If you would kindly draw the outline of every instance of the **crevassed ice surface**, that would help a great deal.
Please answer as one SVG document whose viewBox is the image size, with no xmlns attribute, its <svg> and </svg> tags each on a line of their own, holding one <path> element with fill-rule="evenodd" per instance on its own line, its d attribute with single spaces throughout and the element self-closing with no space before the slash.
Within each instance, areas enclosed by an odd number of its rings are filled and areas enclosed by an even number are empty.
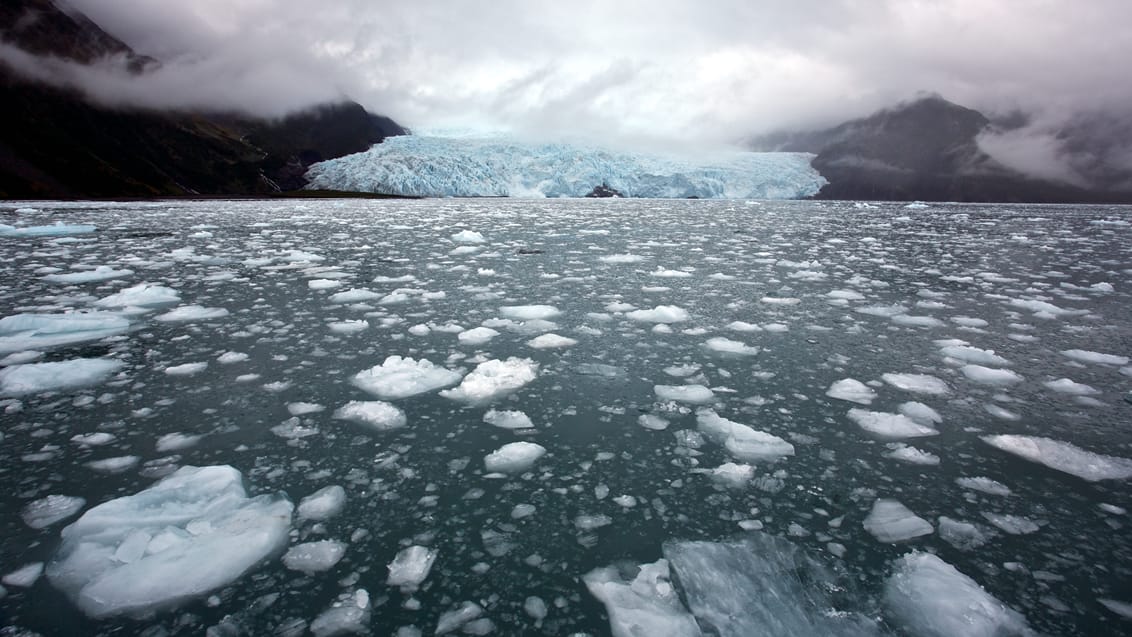
<svg viewBox="0 0 1132 637">
<path fill-rule="evenodd" d="M 827 181 L 809 164 L 813 156 L 805 153 L 759 153 L 740 151 L 718 151 L 695 156 L 631 153 L 564 143 L 526 143 L 506 138 L 394 136 L 366 151 L 312 165 L 307 174 L 310 188 L 425 196 L 542 197 L 583 197 L 603 184 L 628 197 L 657 198 L 741 198 L 794 199 L 815 194 Z"/>
<path fill-rule="evenodd" d="M 94 226 L 81 234 L 8 233 L 0 238 L 0 321 L 4 328 L 0 367 L 23 382 L 0 402 L 0 620 L 15 633 L 106 635 L 326 635 L 366 628 L 374 634 L 434 634 L 610 635 L 610 614 L 582 579 L 597 572 L 623 631 L 634 621 L 664 627 L 667 616 L 717 618 L 747 607 L 739 626 L 769 626 L 756 612 L 779 618 L 771 634 L 806 634 L 814 625 L 913 636 L 947 633 L 956 613 L 973 613 L 968 624 L 1053 635 L 1131 634 L 1132 533 L 1128 533 L 1132 330 L 1132 208 L 940 205 L 914 210 L 897 205 L 802 202 L 479 200 L 82 203 L 5 203 L 0 212 L 12 228 Z M 94 619 L 57 586 L 62 563 L 93 579 L 111 565 L 161 564 L 162 551 L 228 533 L 211 513 L 189 521 L 137 519 L 123 504 L 183 467 L 227 466 L 239 472 L 246 497 L 296 505 L 281 547 L 215 565 L 227 574 L 130 612 Z M 63 549 L 63 531 L 99 505 L 118 500 L 125 535 L 97 539 L 114 554 L 85 564 Z M 353 380 L 391 358 L 454 373 L 444 388 L 413 373 L 381 403 Z M 788 443 L 794 454 L 736 455 L 697 421 L 708 413 Z M 881 541 L 864 525 L 880 501 L 897 502 L 932 528 L 899 541 Z M 906 437 L 862 427 L 850 410 L 878 414 L 872 420 L 935 430 L 937 435 Z M 170 289 L 159 306 L 122 294 L 123 308 L 99 301 L 144 284 Z M 503 450 L 526 450 L 513 470 L 492 472 L 486 459 Z M 888 378 L 938 379 L 947 392 L 926 392 Z M 45 277 L 100 269 L 131 273 L 111 279 Z M 145 567 L 146 581 L 173 584 L 167 569 Z M 756 560 L 726 557 L 749 544 L 759 546 Z M 70 361 L 113 362 L 97 375 Z M 621 614 L 638 597 L 665 603 Z M 1061 378 L 1096 392 L 1057 392 Z M 480 326 L 496 332 L 489 338 L 460 338 Z M 339 418 L 349 404 L 369 417 Z M 671 561 L 671 580 L 650 566 Z M 551 333 L 559 347 L 531 345 Z"/>
</svg>

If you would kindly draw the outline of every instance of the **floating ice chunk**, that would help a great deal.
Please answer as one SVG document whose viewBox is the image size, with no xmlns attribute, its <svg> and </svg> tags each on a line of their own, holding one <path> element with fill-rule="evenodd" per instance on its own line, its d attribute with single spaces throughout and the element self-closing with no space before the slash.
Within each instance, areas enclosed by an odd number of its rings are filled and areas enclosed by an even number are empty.
<svg viewBox="0 0 1132 637">
<path fill-rule="evenodd" d="M 289 569 L 303 572 L 308 575 L 318 572 L 326 571 L 334 567 L 344 556 L 347 546 L 344 542 L 333 540 L 321 540 L 296 545 L 289 548 L 282 558 L 284 565 Z"/>
<path fill-rule="evenodd" d="M 124 614 L 143 614 L 178 604 L 232 583 L 268 556 L 282 550 L 288 540 L 293 504 L 278 495 L 247 498 L 239 471 L 227 466 L 183 467 L 151 487 L 136 494 L 110 500 L 91 509 L 61 532 L 63 543 L 46 572 L 51 583 L 66 593 L 84 613 L 95 618 Z"/>
<path fill-rule="evenodd" d="M 672 582 L 668 560 L 661 559 L 653 563 L 642 565 L 631 581 L 627 580 L 617 568 L 609 567 L 596 569 L 586 574 L 583 579 L 589 592 L 605 606 L 613 637 L 701 637 L 702 633 L 694 618 L 684 607 Z"/>
<path fill-rule="evenodd" d="M 465 626 L 480 617 L 484 611 L 479 605 L 469 601 L 465 601 L 459 608 L 442 613 L 439 619 L 434 634 L 440 636 L 455 631 Z"/>
<path fill-rule="evenodd" d="M 938 520 L 939 527 L 938 531 L 941 539 L 951 545 L 961 550 L 972 550 L 982 546 L 989 542 L 995 534 L 992 529 L 985 529 L 980 526 L 946 517 L 941 515 Z"/>
<path fill-rule="evenodd" d="M 322 290 L 333 289 L 341 286 L 342 285 L 341 281 L 334 279 L 315 279 L 308 281 L 308 288 L 312 290 Z"/>
<path fill-rule="evenodd" d="M 479 364 L 474 371 L 466 376 L 458 387 L 442 391 L 440 395 L 450 399 L 462 401 L 471 404 L 481 404 L 486 403 L 518 390 L 535 379 L 538 374 L 539 365 L 532 360 L 512 357 L 505 360 L 489 360 Z"/>
<path fill-rule="evenodd" d="M 933 424 L 942 422 L 942 417 L 937 411 L 926 405 L 919 402 L 912 401 L 903 403 L 898 407 L 898 411 L 902 414 L 921 424 L 930 426 Z"/>
<path fill-rule="evenodd" d="M 1024 380 L 1022 376 L 1013 371 L 1009 370 L 994 369 L 975 364 L 969 364 L 961 367 L 960 370 L 970 381 L 980 384 L 994 386 L 1004 386 L 1014 384 Z"/>
<path fill-rule="evenodd" d="M 110 359 L 81 358 L 65 361 L 37 363 L 10 366 L 0 370 L 0 396 L 15 396 L 83 387 L 102 383 L 125 366 L 123 362 Z"/>
<path fill-rule="evenodd" d="M 286 405 L 288 412 L 293 416 L 299 416 L 322 412 L 326 409 L 323 405 L 305 402 L 293 402 Z"/>
<path fill-rule="evenodd" d="M 768 296 L 760 298 L 760 302 L 766 304 L 784 306 L 790 306 L 799 304 L 801 300 L 797 298 L 789 297 L 771 297 Z"/>
<path fill-rule="evenodd" d="M 899 622 L 913 637 L 1001 637 L 1033 635 L 1022 616 L 989 594 L 976 582 L 933 554 L 913 552 L 898 560 L 885 586 L 885 603 Z"/>
<path fill-rule="evenodd" d="M 525 441 L 507 443 L 484 458 L 485 467 L 488 472 L 495 473 L 515 473 L 524 471 L 529 468 L 546 453 L 546 449 L 540 445 Z"/>
<path fill-rule="evenodd" d="M 529 417 L 523 411 L 498 411 L 491 408 L 483 417 L 484 422 L 493 426 L 511 430 L 520 429 L 528 429 L 534 427 L 533 423 Z"/>
<path fill-rule="evenodd" d="M 833 398 L 865 405 L 869 405 L 876 398 L 876 394 L 873 389 L 857 380 L 851 378 L 847 378 L 834 382 L 827 391 L 826 395 Z"/>
<path fill-rule="evenodd" d="M 892 450 L 884 454 L 884 457 L 912 464 L 928 466 L 934 466 L 940 464 L 940 459 L 937 455 L 927 452 L 921 450 L 911 446 L 898 443 L 892 443 Z"/>
<path fill-rule="evenodd" d="M 650 273 L 653 276 L 663 278 L 683 278 L 692 277 L 691 273 L 685 271 L 668 269 L 658 266 L 654 271 Z"/>
<path fill-rule="evenodd" d="M 1008 303 L 1012 306 L 1030 311 L 1036 314 L 1041 314 L 1054 317 L 1063 316 L 1074 316 L 1088 314 L 1088 310 L 1073 310 L 1065 309 L 1044 301 L 1034 300 L 1013 299 Z"/>
<path fill-rule="evenodd" d="M 938 435 L 938 431 L 932 427 L 921 424 L 902 414 L 894 414 L 853 408 L 849 410 L 848 417 L 863 429 L 880 436 L 891 438 L 902 438 L 921 437 Z"/>
<path fill-rule="evenodd" d="M 713 481 L 717 482 L 731 488 L 742 488 L 748 485 L 754 476 L 754 466 L 747 464 L 739 464 L 728 462 L 711 470 L 710 475 Z"/>
<path fill-rule="evenodd" d="M 178 307 L 166 313 L 156 316 L 154 320 L 165 322 L 188 322 L 208 320 L 225 317 L 229 314 L 228 310 L 223 308 L 210 308 L 197 305 L 187 305 Z"/>
<path fill-rule="evenodd" d="M 334 293 L 328 297 L 328 302 L 336 304 L 358 303 L 376 300 L 383 297 L 385 295 L 366 289 L 353 288 L 340 292 Z"/>
<path fill-rule="evenodd" d="M 246 361 L 250 357 L 246 353 L 234 352 L 230 351 L 224 353 L 217 357 L 218 363 L 226 365 Z"/>
<path fill-rule="evenodd" d="M 941 327 L 945 325 L 941 320 L 928 316 L 917 316 L 905 314 L 897 314 L 890 317 L 891 321 L 899 325 L 930 328 L 935 327 Z"/>
<path fill-rule="evenodd" d="M 141 283 L 100 299 L 93 304 L 99 307 L 113 308 L 140 307 L 144 308 L 174 304 L 180 301 L 179 293 L 172 288 L 148 283 Z"/>
<path fill-rule="evenodd" d="M 488 327 L 481 326 L 458 333 L 457 338 L 461 343 L 474 346 L 483 344 L 488 342 L 500 334 L 498 331 Z"/>
<path fill-rule="evenodd" d="M 84 498 L 71 496 L 57 495 L 49 495 L 32 502 L 25 506 L 21 512 L 21 517 L 26 525 L 33 529 L 42 529 L 73 516 L 83 509 L 86 503 Z"/>
<path fill-rule="evenodd" d="M 717 443 L 723 445 L 730 455 L 738 459 L 746 461 L 765 461 L 795 455 L 793 445 L 779 437 L 724 418 L 711 409 L 702 409 L 697 412 L 697 425 L 700 431 Z"/>
<path fill-rule="evenodd" d="M 321 489 L 302 499 L 297 509 L 298 517 L 305 520 L 322 521 L 338 515 L 344 508 L 346 501 L 346 494 L 344 489 L 336 484 Z"/>
<path fill-rule="evenodd" d="M 659 400 L 668 401 L 673 401 L 696 404 L 704 404 L 712 402 L 716 396 L 708 387 L 697 384 L 690 384 L 688 385 L 654 385 L 654 392 Z"/>
<path fill-rule="evenodd" d="M 66 224 L 61 221 L 51 225 L 17 227 L 13 226 L 0 224 L 0 236 L 13 237 L 32 237 L 65 236 L 91 233 L 96 231 L 96 226 L 84 224 Z M 20 209 L 15 212 L 34 212 L 34 209 Z"/>
<path fill-rule="evenodd" d="M 955 481 L 960 487 L 992 495 L 1001 496 L 1007 496 L 1011 495 L 1011 490 L 1005 485 L 992 479 L 979 476 L 981 477 L 965 477 L 957 478 Z"/>
<path fill-rule="evenodd" d="M 387 585 L 400 587 L 402 592 L 411 593 L 417 590 L 422 582 L 426 579 L 438 555 L 438 551 L 423 546 L 413 545 L 400 551 L 388 566 L 389 574 L 386 581 Z"/>
<path fill-rule="evenodd" d="M 165 368 L 164 373 L 171 376 L 188 376 L 197 374 L 206 370 L 208 366 L 208 362 L 193 362 L 172 366 Z"/>
<path fill-rule="evenodd" d="M 130 327 L 129 320 L 117 314 L 106 312 L 75 312 L 73 313 L 51 314 L 28 313 L 12 315 L 0 319 L 0 353 L 17 352 L 21 350 L 41 349 L 105 338 L 125 333 Z"/>
<path fill-rule="evenodd" d="M 33 350 L 23 350 L 14 352 L 0 359 L 0 366 L 9 366 L 33 362 L 43 358 L 44 352 Z"/>
<path fill-rule="evenodd" d="M 848 301 L 864 300 L 866 297 L 862 294 L 854 290 L 833 290 L 827 293 L 827 297 L 834 299 L 838 299 Z"/>
<path fill-rule="evenodd" d="M 132 275 L 134 271 L 127 269 L 114 269 L 112 266 L 98 266 L 92 270 L 88 270 L 64 274 L 50 274 L 43 277 L 44 280 L 57 283 L 74 284 L 92 282 L 98 282 L 125 277 Z"/>
<path fill-rule="evenodd" d="M 613 520 L 608 516 L 601 514 L 591 515 L 593 514 L 584 514 L 575 517 L 574 524 L 577 529 L 583 531 L 590 531 L 610 525 Z"/>
<path fill-rule="evenodd" d="M 479 232 L 468 230 L 463 230 L 453 235 L 449 238 L 455 243 L 468 244 L 482 244 L 486 243 L 485 237 Z"/>
<path fill-rule="evenodd" d="M 369 328 L 369 323 L 365 320 L 357 319 L 359 320 L 348 320 L 328 323 L 329 330 L 337 334 L 354 334 L 365 330 Z"/>
<path fill-rule="evenodd" d="M 1130 359 L 1128 357 L 1077 349 L 1061 351 L 1061 354 L 1073 360 L 1086 363 L 1090 363 L 1106 365 L 1123 366 L 1128 364 Z"/>
<path fill-rule="evenodd" d="M 668 419 L 652 414 L 643 414 L 639 416 L 637 421 L 639 425 L 647 429 L 658 431 L 666 429 L 670 423 Z"/>
<path fill-rule="evenodd" d="M 626 313 L 626 316 L 634 321 L 667 324 L 688 321 L 690 317 L 687 311 L 677 306 L 667 305 L 659 305 L 650 310 L 637 310 Z"/>
<path fill-rule="evenodd" d="M 875 305 L 860 307 L 855 309 L 856 312 L 863 314 L 888 318 L 897 315 L 902 314 L 908 309 L 901 305 L 891 305 L 887 306 Z"/>
<path fill-rule="evenodd" d="M 102 473 L 114 474 L 123 472 L 137 465 L 140 460 L 140 456 L 128 455 L 92 461 L 85 463 L 86 466 L 95 471 Z"/>
<path fill-rule="evenodd" d="M 725 326 L 725 329 L 741 332 L 756 332 L 761 331 L 764 329 L 758 325 L 741 321 L 734 321 Z"/>
<path fill-rule="evenodd" d="M 878 499 L 874 503 L 870 512 L 863 524 L 864 528 L 880 542 L 889 543 L 899 542 L 934 533 L 931 523 L 916 515 L 899 501 L 892 499 Z"/>
<path fill-rule="evenodd" d="M 627 264 L 642 262 L 646 257 L 634 254 L 613 254 L 599 257 L 599 261 L 609 264 Z"/>
<path fill-rule="evenodd" d="M 923 374 L 891 373 L 886 373 L 881 376 L 885 382 L 899 389 L 915 393 L 930 395 L 946 395 L 950 393 L 950 389 L 944 381 L 934 376 Z"/>
<path fill-rule="evenodd" d="M 164 453 L 186 449 L 195 446 L 203 437 L 203 435 L 192 435 L 177 432 L 166 434 L 159 437 L 155 446 L 157 452 Z"/>
<path fill-rule="evenodd" d="M 311 622 L 310 631 L 316 637 L 338 637 L 349 634 L 360 635 L 370 634 L 371 612 L 371 606 L 368 592 L 364 589 L 358 589 L 352 594 L 343 594 L 331 607 L 324 611 Z"/>
<path fill-rule="evenodd" d="M 1024 517 L 1007 514 L 998 514 L 990 512 L 982 512 L 982 516 L 993 525 L 1008 534 L 1013 535 L 1022 535 L 1036 532 L 1041 529 L 1036 523 Z"/>
<path fill-rule="evenodd" d="M 671 583 L 667 573 L 650 581 L 641 581 L 649 566 L 642 567 L 642 574 L 627 588 L 638 597 L 626 596 L 621 605 L 628 606 L 635 601 L 672 602 L 663 607 L 671 617 L 672 628 L 658 621 L 654 624 L 642 624 L 643 630 L 619 633 L 632 636 L 691 635 L 713 635 L 721 637 L 747 637 L 766 635 L 821 637 L 879 637 L 881 632 L 873 621 L 848 609 L 837 608 L 828 591 L 842 591 L 841 597 L 847 597 L 847 580 L 840 578 L 825 564 L 811 557 L 787 540 L 754 531 L 738 539 L 721 542 L 665 542 L 662 551 L 671 568 Z M 679 613 L 678 599 L 684 599 L 696 623 L 686 622 Z M 638 604 L 639 609 L 652 611 L 653 605 Z M 611 624 L 617 626 L 610 609 Z M 679 595 L 671 590 L 678 585 Z"/>
<path fill-rule="evenodd" d="M 713 351 L 723 353 L 741 355 L 755 355 L 759 353 L 760 348 L 748 345 L 742 342 L 729 339 L 722 337 L 709 338 L 705 343 L 705 347 Z"/>
<path fill-rule="evenodd" d="M 990 366 L 1006 366 L 1011 364 L 1008 360 L 994 353 L 994 350 L 987 350 L 968 346 L 958 345 L 941 347 L 940 352 L 943 356 L 968 363 Z"/>
<path fill-rule="evenodd" d="M 1097 598 L 1098 602 L 1110 611 L 1126 619 L 1132 619 L 1132 603 L 1124 602 L 1112 599 L 1102 598 Z"/>
<path fill-rule="evenodd" d="M 390 403 L 382 401 L 351 401 L 335 411 L 333 415 L 334 419 L 348 420 L 366 425 L 377 431 L 387 431 L 403 427 L 407 424 L 407 417 L 403 411 Z"/>
<path fill-rule="evenodd" d="M 538 349 L 553 349 L 569 347 L 577 344 L 577 340 L 551 333 L 547 333 L 527 341 L 527 346 Z"/>
<path fill-rule="evenodd" d="M 357 373 L 351 380 L 354 385 L 380 398 L 387 400 L 396 400 L 406 398 L 450 386 L 460 381 L 463 374 L 435 365 L 426 359 L 415 359 L 398 356 L 388 356 L 382 364 Z"/>
<path fill-rule="evenodd" d="M 520 306 L 504 306 L 500 308 L 500 313 L 505 317 L 510 319 L 527 321 L 532 320 L 547 320 L 562 314 L 556 307 L 548 305 L 522 305 Z"/>
<path fill-rule="evenodd" d="M 44 564 L 41 562 L 34 562 L 26 565 L 18 569 L 3 576 L 0 580 L 4 585 L 25 588 L 31 588 L 44 572 Z"/>
<path fill-rule="evenodd" d="M 1045 387 L 1056 392 L 1066 394 L 1077 396 L 1083 396 L 1094 395 L 1102 392 L 1088 385 L 1075 382 L 1067 378 L 1062 378 L 1057 380 L 1043 383 Z"/>
<path fill-rule="evenodd" d="M 984 442 L 1002 450 L 1043 465 L 1093 482 L 1108 479 L 1126 479 L 1132 477 L 1132 459 L 1098 454 L 1075 446 L 1069 443 L 1043 437 L 1015 435 L 994 435 L 981 437 Z"/>
</svg>

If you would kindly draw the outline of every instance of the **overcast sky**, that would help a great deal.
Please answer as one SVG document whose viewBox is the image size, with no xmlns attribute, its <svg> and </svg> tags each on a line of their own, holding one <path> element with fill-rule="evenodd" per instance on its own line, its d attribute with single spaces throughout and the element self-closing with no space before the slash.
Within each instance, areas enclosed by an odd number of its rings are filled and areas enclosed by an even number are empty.
<svg viewBox="0 0 1132 637">
<path fill-rule="evenodd" d="M 990 115 L 1022 110 L 1032 116 L 1029 127 L 1003 136 L 988 136 L 983 147 L 1003 162 L 1032 174 L 1081 183 L 1078 168 L 1097 161 L 1089 152 L 1067 150 L 1056 134 L 1078 112 L 1108 112 L 1132 124 L 1132 87 L 1127 66 L 1132 57 L 1132 0 L 153 0 L 66 0 L 132 47 L 163 62 L 162 68 L 138 79 L 107 63 L 93 70 L 41 64 L 0 43 L 0 54 L 11 63 L 79 84 L 97 99 L 162 107 L 238 109 L 274 117 L 316 103 L 349 97 L 417 131 L 442 128 L 504 130 L 544 138 L 599 138 L 610 144 L 727 144 L 761 132 L 832 125 L 931 91 Z M 1102 162 L 1132 171 L 1132 139 L 1108 148 Z"/>
</svg>

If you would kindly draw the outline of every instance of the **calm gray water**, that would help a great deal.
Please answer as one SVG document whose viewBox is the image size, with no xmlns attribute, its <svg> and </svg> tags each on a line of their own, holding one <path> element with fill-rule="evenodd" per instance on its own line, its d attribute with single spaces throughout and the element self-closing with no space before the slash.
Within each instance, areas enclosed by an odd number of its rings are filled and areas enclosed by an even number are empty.
<svg viewBox="0 0 1132 637">
<path fill-rule="evenodd" d="M 8 386 L 0 404 L 0 573 L 59 559 L 60 531 L 80 513 L 37 529 L 25 522 L 28 504 L 52 494 L 84 498 L 83 509 L 144 490 L 180 466 L 230 465 L 241 473 L 248 495 L 284 493 L 293 504 L 324 487 L 342 486 L 346 505 L 324 521 L 293 517 L 284 546 L 326 539 L 344 543 L 344 556 L 327 570 L 307 574 L 285 567 L 281 547 L 216 590 L 140 612 L 92 620 L 47 576 L 4 586 L 0 624 L 45 635 L 301 634 L 337 600 L 368 595 L 366 624 L 374 634 L 433 634 L 442 615 L 472 601 L 483 613 L 462 630 L 500 634 L 611 634 L 606 611 L 581 578 L 611 564 L 632 578 L 636 566 L 660 559 L 664 542 L 775 536 L 836 575 L 835 606 L 871 618 L 884 634 L 919 632 L 885 603 L 885 585 L 901 555 L 932 552 L 1020 614 L 1035 632 L 1053 635 L 1132 634 L 1132 559 L 1128 457 L 1132 459 L 1132 314 L 1132 209 L 1125 207 L 938 205 L 923 208 L 814 202 L 425 200 L 421 201 L 247 201 L 2 204 L 0 223 L 18 227 L 62 223 L 94 225 L 96 232 L 28 237 L 0 229 L 0 317 L 86 311 L 116 292 L 145 282 L 172 288 L 179 298 L 146 308 L 100 308 L 128 319 L 128 326 L 65 345 L 27 327 L 0 329 L 5 369 L 88 357 L 122 362 L 109 374 L 66 388 Z M 473 403 L 442 396 L 439 388 L 388 401 L 405 414 L 405 426 L 382 430 L 334 414 L 350 401 L 380 401 L 350 379 L 396 354 L 467 374 L 483 362 L 517 357 L 538 374 L 523 385 Z M 790 443 L 792 455 L 738 453 L 718 437 L 694 440 L 707 411 Z M 886 542 L 864 526 L 878 498 L 898 501 L 931 527 L 931 533 Z M 390 561 L 410 544 L 435 549 L 437 559 L 415 593 L 387 584 Z M 536 443 L 547 452 L 528 467 L 489 475 L 483 457 L 516 440 Z M 989 444 L 995 434 L 1045 437 L 1044 464 Z M 856 379 L 872 392 L 870 405 L 827 396 L 835 382 Z M 523 411 L 534 427 L 512 431 L 483 421 L 489 411 Z M 100 267 L 130 271 L 115 278 L 74 283 L 57 277 Z M 657 385 L 709 388 L 703 400 L 668 400 Z M 158 320 L 186 304 L 227 310 L 188 320 Z M 485 324 L 499 333 L 486 341 L 458 335 Z M 936 434 L 905 438 L 893 425 L 935 429 Z M 332 295 L 356 288 L 374 293 L 336 302 Z M 942 531 L 957 521 L 973 525 L 966 536 Z M 730 483 L 712 471 L 731 462 Z M 90 461 L 127 458 L 107 467 Z"/>
</svg>

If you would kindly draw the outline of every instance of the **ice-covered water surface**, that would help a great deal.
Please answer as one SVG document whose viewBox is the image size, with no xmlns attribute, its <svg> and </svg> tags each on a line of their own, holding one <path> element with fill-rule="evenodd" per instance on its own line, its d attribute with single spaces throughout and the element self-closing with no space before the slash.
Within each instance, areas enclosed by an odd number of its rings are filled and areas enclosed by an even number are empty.
<svg viewBox="0 0 1132 637">
<path fill-rule="evenodd" d="M 780 622 L 767 635 L 817 631 L 933 635 L 973 630 L 1066 635 L 1132 634 L 1132 536 L 1128 530 L 1132 357 L 1132 208 L 862 205 L 806 202 L 417 200 L 413 201 L 46 203 L 0 205 L 11 228 L 82 227 L 84 232 L 7 232 L 0 237 L 2 422 L 0 441 L 0 616 L 7 625 L 44 634 L 332 634 L 369 628 L 373 634 L 633 634 L 634 627 L 660 626 L 684 634 Z M 757 544 L 757 560 L 728 557 Z"/>
<path fill-rule="evenodd" d="M 811 155 L 803 153 L 756 153 L 731 150 L 686 157 L 620 152 L 582 145 L 555 143 L 525 143 L 506 138 L 402 136 L 390 138 L 364 152 L 315 164 L 307 174 L 311 188 L 358 191 L 406 195 L 464 197 L 584 197 L 597 187 L 612 188 L 627 197 L 671 198 L 751 198 L 794 199 L 815 194 L 827 181 L 810 165 Z"/>
</svg>

